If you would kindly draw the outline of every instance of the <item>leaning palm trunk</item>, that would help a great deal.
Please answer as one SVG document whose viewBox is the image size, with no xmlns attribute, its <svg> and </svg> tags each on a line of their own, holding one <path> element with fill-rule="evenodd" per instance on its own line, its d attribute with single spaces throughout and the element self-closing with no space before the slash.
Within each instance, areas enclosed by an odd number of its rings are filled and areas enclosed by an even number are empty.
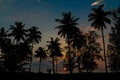
<svg viewBox="0 0 120 80">
<path fill-rule="evenodd" d="M 101 31 L 102 31 L 102 33 L 103 45 L 104 54 L 105 66 L 106 74 L 108 72 L 107 68 L 107 64 L 105 51 L 105 43 L 103 31 L 103 27 Z"/>
</svg>

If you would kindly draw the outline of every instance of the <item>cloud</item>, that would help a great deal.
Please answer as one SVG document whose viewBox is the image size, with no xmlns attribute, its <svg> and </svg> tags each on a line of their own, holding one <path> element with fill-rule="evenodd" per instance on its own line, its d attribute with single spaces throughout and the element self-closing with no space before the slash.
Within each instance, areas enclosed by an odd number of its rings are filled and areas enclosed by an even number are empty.
<svg viewBox="0 0 120 80">
<path fill-rule="evenodd" d="M 101 2 L 104 0 L 98 0 L 94 2 L 90 5 L 92 6 L 95 6 L 101 4 Z"/>
<path fill-rule="evenodd" d="M 96 31 L 98 30 L 93 27 L 83 27 L 85 28 L 80 28 L 82 31 L 86 33 L 90 31 Z"/>
<path fill-rule="evenodd" d="M 38 0 L 38 2 L 41 2 L 41 0 Z"/>
</svg>

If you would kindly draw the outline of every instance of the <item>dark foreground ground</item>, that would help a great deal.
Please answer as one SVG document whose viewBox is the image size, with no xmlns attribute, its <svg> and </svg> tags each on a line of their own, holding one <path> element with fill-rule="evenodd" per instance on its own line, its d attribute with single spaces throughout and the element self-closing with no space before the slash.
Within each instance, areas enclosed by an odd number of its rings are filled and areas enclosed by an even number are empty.
<svg viewBox="0 0 120 80">
<path fill-rule="evenodd" d="M 120 73 L 88 73 L 74 74 L 70 74 L 72 75 L 68 74 L 54 74 L 56 75 L 50 74 L 36 73 L 0 73 L 0 80 L 120 80 Z"/>
</svg>

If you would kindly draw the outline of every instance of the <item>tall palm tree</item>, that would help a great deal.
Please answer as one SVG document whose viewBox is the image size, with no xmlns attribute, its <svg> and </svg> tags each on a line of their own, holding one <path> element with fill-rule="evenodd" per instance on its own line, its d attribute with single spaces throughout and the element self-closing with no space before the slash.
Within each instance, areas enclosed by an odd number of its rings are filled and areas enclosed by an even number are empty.
<svg viewBox="0 0 120 80">
<path fill-rule="evenodd" d="M 41 47 L 40 47 L 35 51 L 36 55 L 35 53 L 35 58 L 40 58 L 39 61 L 39 73 L 41 70 L 41 60 L 46 58 L 47 56 L 45 50 Z"/>
<path fill-rule="evenodd" d="M 93 13 L 89 14 L 88 18 L 89 16 L 89 21 L 93 21 L 94 22 L 90 25 L 93 27 L 99 29 L 97 30 L 101 30 L 102 34 L 103 44 L 103 48 L 104 52 L 103 50 L 104 54 L 105 66 L 106 72 L 108 72 L 107 67 L 106 55 L 105 50 L 105 43 L 103 29 L 105 28 L 106 30 L 106 24 L 104 23 L 106 23 L 110 24 L 111 22 L 109 18 L 106 16 L 110 15 L 110 12 L 109 11 L 105 12 L 103 9 L 103 6 L 105 5 L 100 5 L 97 9 L 95 8 L 92 9 Z"/>
<path fill-rule="evenodd" d="M 12 36 L 11 41 L 13 38 L 13 43 L 14 41 L 15 45 L 14 44 L 10 44 L 14 46 L 12 49 L 11 47 L 12 51 L 11 49 L 9 53 L 11 54 L 8 59 L 8 60 L 12 58 L 13 58 L 13 61 L 11 62 L 15 61 L 17 62 L 14 62 L 14 66 L 18 63 L 17 58 L 17 53 L 19 52 L 18 48 L 19 50 L 18 46 L 19 48 L 20 43 L 25 41 L 25 38 L 27 34 L 27 30 L 24 28 L 25 26 L 26 25 L 21 22 L 15 22 L 15 25 L 11 25 L 10 28 L 11 32 L 8 34 L 11 38 Z M 14 53 L 11 52 L 15 51 L 14 52 Z M 20 57 L 20 56 L 19 55 L 19 57 Z M 13 65 L 12 64 L 12 66 L 13 66 Z"/>
<path fill-rule="evenodd" d="M 48 51 L 50 54 L 50 56 L 52 59 L 53 73 L 55 73 L 55 68 L 54 64 L 56 56 L 57 57 L 62 57 L 64 55 L 62 55 L 60 46 L 61 44 L 59 42 L 59 38 L 55 38 L 55 41 L 51 36 L 51 40 L 46 42 L 48 43 L 47 47 L 48 45 Z"/>
<path fill-rule="evenodd" d="M 26 25 L 21 22 L 15 22 L 15 25 L 11 25 L 10 30 L 12 30 L 10 34 L 8 35 L 11 36 L 14 38 L 13 41 L 14 42 L 15 40 L 17 45 L 22 39 L 24 42 L 27 30 L 23 28 L 26 27 L 24 26 Z"/>
<path fill-rule="evenodd" d="M 78 22 L 79 18 L 75 18 L 75 16 L 72 16 L 71 12 L 67 12 L 69 13 L 64 13 L 62 14 L 63 18 L 61 19 L 57 19 L 54 21 L 59 22 L 60 25 L 55 28 L 59 29 L 58 34 L 59 35 L 61 36 L 59 37 L 64 37 L 66 40 L 68 45 L 68 49 L 69 53 L 68 51 L 69 57 L 69 63 L 70 75 L 72 73 L 71 60 L 70 61 L 71 58 L 70 51 L 71 53 L 70 48 L 70 41 L 75 35 L 79 34 L 79 28 L 75 26 L 77 26 L 78 25 L 77 20 Z"/>
<path fill-rule="evenodd" d="M 39 28 L 35 26 L 34 26 L 30 28 L 29 27 L 27 36 L 28 38 L 27 37 L 28 42 L 32 44 L 32 55 L 33 53 L 33 44 L 39 43 L 40 42 L 42 37 L 41 38 L 42 33 L 38 30 Z M 32 57 L 31 55 L 30 66 L 30 73 L 31 71 L 31 67 Z"/>
</svg>

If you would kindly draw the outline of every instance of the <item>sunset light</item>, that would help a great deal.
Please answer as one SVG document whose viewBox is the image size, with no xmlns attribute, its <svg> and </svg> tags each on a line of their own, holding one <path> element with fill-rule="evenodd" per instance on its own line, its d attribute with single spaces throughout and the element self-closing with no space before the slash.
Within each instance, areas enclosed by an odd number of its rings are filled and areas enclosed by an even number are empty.
<svg viewBox="0 0 120 80">
<path fill-rule="evenodd" d="M 112 76 L 110 75 L 118 74 L 120 71 L 120 13 L 120 0 L 0 0 L 0 73 L 6 73 L 10 76 L 10 80 L 105 80 L 110 80 Z M 116 80 L 120 80 L 119 76 L 115 75 L 113 79 Z M 3 77 L 2 74 L 0 79 L 4 80 L 8 80 L 7 77 Z"/>
</svg>

